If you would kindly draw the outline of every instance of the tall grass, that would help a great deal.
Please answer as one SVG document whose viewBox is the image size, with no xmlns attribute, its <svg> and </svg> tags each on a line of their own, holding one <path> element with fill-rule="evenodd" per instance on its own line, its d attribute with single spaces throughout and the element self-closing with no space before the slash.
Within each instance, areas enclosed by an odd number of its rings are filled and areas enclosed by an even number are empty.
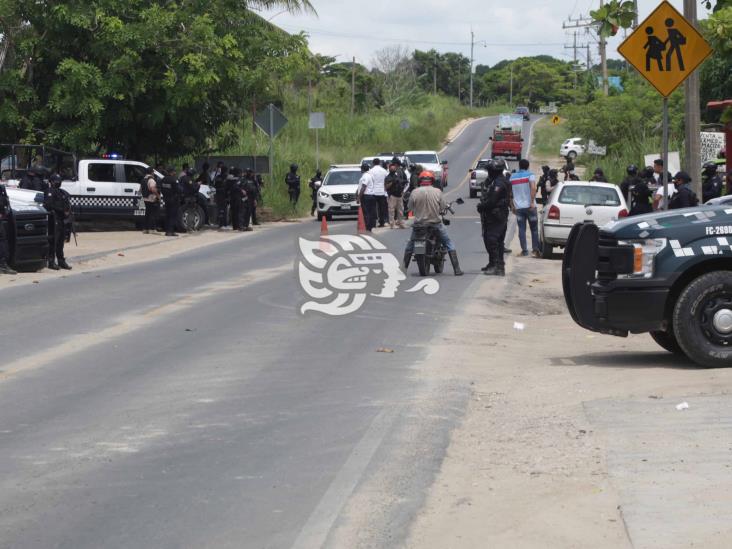
<svg viewBox="0 0 732 549">
<path fill-rule="evenodd" d="M 396 113 L 377 111 L 352 116 L 344 111 L 326 112 L 326 128 L 319 131 L 321 170 L 325 173 L 329 165 L 339 163 L 359 163 L 362 158 L 387 151 L 402 151 L 418 149 L 437 150 L 441 148 L 450 129 L 463 119 L 508 111 L 509 106 L 497 104 L 481 109 L 469 109 L 454 99 L 441 96 L 428 96 L 422 106 L 406 109 Z M 267 181 L 263 191 L 264 205 L 271 209 L 275 217 L 304 215 L 309 212 L 311 201 L 307 182 L 316 171 L 316 150 L 315 131 L 308 129 L 307 97 L 293 93 L 286 98 L 284 112 L 290 122 L 274 141 L 274 174 Z M 220 153 L 230 155 L 254 154 L 268 155 L 269 139 L 261 131 L 252 132 L 250 122 L 241 133 L 238 144 Z M 296 209 L 290 206 L 284 179 L 291 163 L 299 164 L 302 181 L 302 193 Z M 409 122 L 408 130 L 400 128 L 403 119 Z"/>
<path fill-rule="evenodd" d="M 550 118 L 548 117 L 537 122 L 534 131 L 532 153 L 544 157 L 558 157 L 561 144 L 567 139 L 571 137 L 570 130 L 565 120 L 562 120 L 559 125 L 553 125 Z"/>
</svg>

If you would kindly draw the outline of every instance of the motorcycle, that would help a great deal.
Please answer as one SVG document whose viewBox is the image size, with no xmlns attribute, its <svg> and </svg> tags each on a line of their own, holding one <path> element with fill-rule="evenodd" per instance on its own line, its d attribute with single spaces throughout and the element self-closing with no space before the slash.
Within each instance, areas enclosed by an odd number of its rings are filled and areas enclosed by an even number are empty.
<svg viewBox="0 0 732 549">
<path fill-rule="evenodd" d="M 414 226 L 415 235 L 414 250 L 413 254 L 419 271 L 420 276 L 429 276 L 432 267 L 436 274 L 441 274 L 444 270 L 445 261 L 448 254 L 447 250 L 440 240 L 440 236 L 436 227 L 432 225 L 425 226 Z M 447 208 L 440 212 L 442 223 L 446 226 L 450 226 L 450 220 L 445 218 L 448 212 L 454 215 L 453 204 L 463 205 L 464 201 L 461 197 L 450 203 Z"/>
</svg>

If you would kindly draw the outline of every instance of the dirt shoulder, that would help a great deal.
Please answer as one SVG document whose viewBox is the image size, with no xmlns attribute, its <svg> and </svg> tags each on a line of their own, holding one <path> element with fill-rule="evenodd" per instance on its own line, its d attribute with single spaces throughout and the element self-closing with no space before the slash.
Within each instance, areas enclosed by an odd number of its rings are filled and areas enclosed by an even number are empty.
<svg viewBox="0 0 732 549">
<path fill-rule="evenodd" d="M 468 383 L 474 392 L 462 426 L 453 433 L 447 456 L 430 492 L 426 506 L 413 527 L 408 545 L 413 548 L 538 547 L 631 547 L 663 547 L 685 547 L 702 540 L 709 546 L 722 546 L 728 530 L 723 513 L 694 522 L 688 513 L 699 504 L 695 488 L 716 482 L 716 490 L 729 489 L 728 463 L 711 461 L 710 481 L 701 484 L 691 460 L 704 459 L 702 449 L 721 433 L 693 422 L 692 416 L 676 409 L 676 403 L 712 395 L 726 395 L 732 388 L 732 370 L 701 370 L 662 350 L 646 334 L 623 339 L 593 334 L 574 325 L 563 302 L 560 278 L 561 262 L 511 258 L 509 276 L 503 281 L 485 279 L 475 297 L 437 343 L 424 367 L 427 374 Z M 669 432 L 651 426 L 644 432 L 642 426 L 657 411 Z M 684 448 L 680 459 L 669 465 L 669 448 Z M 732 501 L 721 495 L 723 502 L 712 500 L 729 513 Z M 651 482 L 644 484 L 645 475 L 640 466 L 656 472 Z M 663 533 L 675 529 L 673 541 L 664 540 Z M 690 401 L 697 410 L 706 405 Z"/>
</svg>

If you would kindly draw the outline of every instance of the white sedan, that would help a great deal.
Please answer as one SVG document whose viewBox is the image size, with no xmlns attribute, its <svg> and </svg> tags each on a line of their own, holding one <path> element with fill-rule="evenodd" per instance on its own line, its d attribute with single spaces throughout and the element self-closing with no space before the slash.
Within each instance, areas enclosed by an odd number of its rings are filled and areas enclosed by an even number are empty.
<svg viewBox="0 0 732 549">
<path fill-rule="evenodd" d="M 542 244 L 542 257 L 547 259 L 552 257 L 553 247 L 564 247 L 573 226 L 578 223 L 591 222 L 600 226 L 619 218 L 628 217 L 628 211 L 626 202 L 618 186 L 610 183 L 588 182 L 561 182 L 552 192 L 548 199 L 548 203 L 542 211 L 540 222 L 540 233 Z"/>
</svg>

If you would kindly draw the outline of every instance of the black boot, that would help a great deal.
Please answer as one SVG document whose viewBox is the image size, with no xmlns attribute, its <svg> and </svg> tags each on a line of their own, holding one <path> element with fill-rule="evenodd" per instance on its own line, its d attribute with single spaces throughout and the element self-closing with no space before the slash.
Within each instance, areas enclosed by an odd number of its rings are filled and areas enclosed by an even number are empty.
<svg viewBox="0 0 732 549">
<path fill-rule="evenodd" d="M 455 276 L 461 276 L 464 274 L 460 267 L 456 251 L 449 251 L 449 255 L 453 268 Z"/>
<path fill-rule="evenodd" d="M 412 253 L 405 252 L 404 259 L 404 270 L 408 270 L 412 257 Z"/>
<path fill-rule="evenodd" d="M 494 276 L 505 277 L 505 267 L 502 265 L 494 267 L 491 271 L 486 271 L 485 274 L 489 276 Z"/>
<path fill-rule="evenodd" d="M 15 275 L 19 274 L 6 263 L 4 262 L 0 264 L 0 274 Z"/>
<path fill-rule="evenodd" d="M 48 268 L 52 270 L 58 271 L 59 270 L 59 266 L 56 264 L 55 259 L 49 259 L 48 264 Z"/>
<path fill-rule="evenodd" d="M 65 270 L 71 270 L 72 268 L 73 267 L 69 266 L 65 259 L 60 259 L 58 262 L 58 268 Z"/>
<path fill-rule="evenodd" d="M 489 262 L 485 267 L 481 269 L 481 271 L 486 272 L 491 271 L 495 269 L 495 265 L 494 264 Z"/>
</svg>

